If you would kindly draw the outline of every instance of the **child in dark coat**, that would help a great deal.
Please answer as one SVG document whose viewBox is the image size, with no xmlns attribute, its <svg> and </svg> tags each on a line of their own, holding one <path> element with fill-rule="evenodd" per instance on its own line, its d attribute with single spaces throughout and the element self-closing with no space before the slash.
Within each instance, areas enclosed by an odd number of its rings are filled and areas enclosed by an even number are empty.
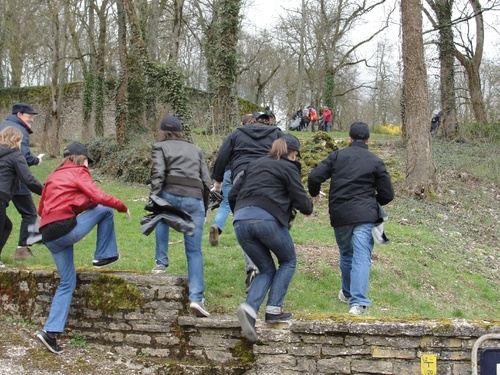
<svg viewBox="0 0 500 375">
<path fill-rule="evenodd" d="M 23 137 L 21 131 L 13 127 L 7 127 L 0 132 L 0 254 L 10 235 L 12 228 L 12 223 L 7 214 L 7 207 L 21 180 L 34 193 L 41 195 L 43 185 L 32 175 L 24 156 L 20 151 L 20 145 Z M 0 260 L 0 268 L 5 266 Z"/>
</svg>

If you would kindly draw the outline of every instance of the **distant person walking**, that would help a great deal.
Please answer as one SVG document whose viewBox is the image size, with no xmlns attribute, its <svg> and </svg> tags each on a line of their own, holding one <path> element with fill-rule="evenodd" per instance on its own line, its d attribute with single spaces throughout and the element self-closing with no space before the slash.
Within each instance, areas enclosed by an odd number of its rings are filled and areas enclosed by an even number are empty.
<svg viewBox="0 0 500 375">
<path fill-rule="evenodd" d="M 7 214 L 7 207 L 18 186 L 21 181 L 25 184 L 27 188 L 40 196 L 42 192 L 42 184 L 32 175 L 28 165 L 24 156 L 20 151 L 23 136 L 22 132 L 14 127 L 5 127 L 0 133 L 0 256 L 12 230 L 12 223 Z M 0 268 L 6 267 L 0 260 Z"/>
<path fill-rule="evenodd" d="M 332 117 L 332 113 L 330 109 L 326 106 L 325 106 L 322 114 L 319 119 L 323 119 L 324 123 L 324 129 L 320 129 L 330 133 L 331 127 Z"/>
<path fill-rule="evenodd" d="M 34 256 L 28 245 L 29 226 L 35 223 L 37 218 L 37 211 L 30 190 L 25 184 L 21 182 L 12 198 L 13 203 L 22 218 L 20 227 L 18 244 L 14 254 L 14 259 L 19 260 L 26 259 Z M 30 104 L 20 102 L 13 105 L 12 110 L 12 114 L 7 117 L 6 121 L 0 124 L 0 131 L 10 126 L 20 130 L 23 136 L 20 149 L 26 160 L 28 166 L 39 165 L 42 161 L 42 156 L 40 155 L 37 157 L 31 154 L 30 147 L 29 135 L 33 133 L 32 129 L 32 125 L 34 121 L 34 116 L 38 114 Z"/>
<path fill-rule="evenodd" d="M 44 244 L 50 251 L 56 265 L 60 280 L 53 299 L 48 317 L 43 329 L 37 336 L 49 351 L 58 354 L 64 350 L 57 344 L 56 335 L 64 331 L 74 290 L 76 286 L 76 273 L 74 261 L 74 245 L 85 237 L 97 225 L 97 235 L 94 256 L 92 263 L 95 268 L 99 268 L 118 262 L 119 256 L 114 225 L 114 209 L 127 215 L 130 221 L 130 213 L 126 205 L 118 199 L 103 192 L 93 181 L 87 166 L 94 161 L 89 155 L 87 148 L 82 143 L 74 142 L 65 147 L 63 154 L 64 158 L 62 164 L 49 175 L 44 186 L 38 210 L 41 219 L 40 224 L 40 230 Z"/>
<path fill-rule="evenodd" d="M 316 131 L 315 126 L 316 125 L 318 120 L 318 116 L 317 111 L 311 106 L 309 106 L 307 107 L 308 111 L 308 116 L 309 122 L 311 126 L 311 131 L 314 132 Z"/>
<path fill-rule="evenodd" d="M 380 215 L 379 205 L 386 205 L 394 199 L 394 192 L 390 176 L 383 161 L 368 150 L 368 142 L 370 135 L 368 125 L 361 122 L 356 122 L 351 125 L 349 133 L 351 143 L 349 147 L 330 153 L 327 158 L 311 171 L 308 178 L 308 189 L 311 196 L 318 201 L 321 184 L 330 178 L 329 203 L 329 209 L 330 221 L 334 231 L 340 254 L 340 264 L 342 287 L 338 294 L 339 299 L 350 306 L 349 313 L 356 315 L 366 314 L 371 303 L 368 294 L 369 278 L 371 262 L 371 256 L 374 245 L 372 230 L 375 222 L 380 221 Z"/>
<path fill-rule="evenodd" d="M 299 155 L 300 144 L 297 138 L 288 134 L 274 141 L 269 154 L 248 164 L 244 177 L 238 180 L 231 190 L 229 200 L 234 213 L 234 226 L 237 239 L 240 245 L 260 271 L 251 285 L 245 301 L 237 310 L 237 315 L 241 324 L 243 335 L 250 341 L 255 342 L 258 338 L 255 327 L 258 311 L 266 295 L 269 291 L 265 312 L 265 323 L 273 323 L 290 319 L 293 314 L 283 312 L 283 303 L 296 267 L 296 258 L 294 244 L 289 231 L 294 209 L 298 210 L 307 216 L 313 212 L 313 204 L 307 196 L 301 180 L 300 163 L 296 160 Z M 277 270 L 273 259 L 273 254 L 280 265 Z"/>
<path fill-rule="evenodd" d="M 176 116 L 167 116 L 162 119 L 158 135 L 158 141 L 152 146 L 151 194 L 159 196 L 176 208 L 188 213 L 195 225 L 195 235 L 184 234 L 184 245 L 188 268 L 188 281 L 190 308 L 197 317 L 205 317 L 210 315 L 204 304 L 203 294 L 205 289 L 204 276 L 204 268 L 202 250 L 202 237 L 210 190 L 210 178 L 208 169 L 201 150 L 193 144 L 182 138 L 183 128 L 181 121 Z M 169 249 L 169 234 L 170 228 L 165 222 L 161 221 L 157 224 L 155 233 L 156 239 L 155 259 L 156 265 L 151 272 L 155 273 L 164 273 L 169 265 L 168 253 Z"/>
</svg>

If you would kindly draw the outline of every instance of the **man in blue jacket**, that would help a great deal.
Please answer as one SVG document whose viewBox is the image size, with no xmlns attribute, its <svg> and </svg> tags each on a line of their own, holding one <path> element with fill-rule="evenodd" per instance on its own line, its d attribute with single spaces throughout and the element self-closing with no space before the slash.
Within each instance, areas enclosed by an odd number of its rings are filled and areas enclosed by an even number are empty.
<svg viewBox="0 0 500 375">
<path fill-rule="evenodd" d="M 342 288 L 339 292 L 338 296 L 341 301 L 350 305 L 349 313 L 356 315 L 366 314 L 371 301 L 368 297 L 369 276 L 371 263 L 371 256 L 374 245 L 372 231 L 375 222 L 379 222 L 379 205 L 386 205 L 394 199 L 394 192 L 390 176 L 383 161 L 368 150 L 369 130 L 367 123 L 357 122 L 351 125 L 349 134 L 351 143 L 349 147 L 333 152 L 315 168 L 310 173 L 308 179 L 308 189 L 311 196 L 318 200 L 321 184 L 330 178 L 329 203 L 329 213 L 331 225 L 334 229 L 337 244 L 339 248 Z"/>
<path fill-rule="evenodd" d="M 14 255 L 14 260 L 20 260 L 29 258 L 33 256 L 27 242 L 29 233 L 28 229 L 29 225 L 34 224 L 37 218 L 37 211 L 30 191 L 24 183 L 20 183 L 18 190 L 13 196 L 12 201 L 22 218 L 18 245 Z M 34 117 L 37 113 L 30 104 L 20 102 L 13 105 L 12 110 L 12 114 L 7 117 L 6 121 L 0 124 L 0 131 L 9 126 L 12 126 L 21 131 L 23 135 L 21 146 L 21 151 L 25 158 L 29 166 L 41 164 L 42 157 L 37 157 L 31 154 L 29 143 L 29 135 L 33 133 L 31 127 L 34 121 Z"/>
</svg>

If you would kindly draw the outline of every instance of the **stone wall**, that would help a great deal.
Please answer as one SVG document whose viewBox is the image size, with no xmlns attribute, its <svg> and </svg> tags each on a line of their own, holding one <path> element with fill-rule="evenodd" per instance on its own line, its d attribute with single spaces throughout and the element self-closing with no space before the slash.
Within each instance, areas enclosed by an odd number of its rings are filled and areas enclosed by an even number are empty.
<svg viewBox="0 0 500 375">
<path fill-rule="evenodd" d="M 196 318 L 188 310 L 186 277 L 166 274 L 158 275 L 113 272 L 79 272 L 77 285 L 67 325 L 65 336 L 84 335 L 92 345 L 100 345 L 119 354 L 151 356 L 163 359 L 179 373 L 200 374 L 212 373 L 229 374 L 421 374 L 422 355 L 435 355 L 437 359 L 437 375 L 471 375 L 471 349 L 476 339 L 485 334 L 500 333 L 500 322 L 471 322 L 463 320 L 385 320 L 337 315 L 323 321 L 298 319 L 285 323 L 270 325 L 258 321 L 259 342 L 253 345 L 242 339 L 239 324 L 235 316 L 212 316 L 208 318 Z M 19 320 L 27 320 L 41 327 L 47 316 L 50 303 L 58 281 L 57 272 L 43 270 L 0 269 L 0 312 Z M 500 346 L 491 340 L 487 346 Z"/>
</svg>

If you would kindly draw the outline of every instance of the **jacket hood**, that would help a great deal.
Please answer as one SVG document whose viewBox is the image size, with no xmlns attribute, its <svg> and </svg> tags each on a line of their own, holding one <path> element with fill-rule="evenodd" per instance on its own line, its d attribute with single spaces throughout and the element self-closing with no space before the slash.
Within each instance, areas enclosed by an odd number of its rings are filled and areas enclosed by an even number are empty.
<svg viewBox="0 0 500 375">
<path fill-rule="evenodd" d="M 259 139 L 267 137 L 268 135 L 281 130 L 273 125 L 254 124 L 252 125 L 243 126 L 238 128 L 237 129 L 253 139 Z"/>
<path fill-rule="evenodd" d="M 11 148 L 7 145 L 5 144 L 1 144 L 0 147 L 0 157 L 2 157 L 16 151 L 16 150 Z"/>
</svg>

